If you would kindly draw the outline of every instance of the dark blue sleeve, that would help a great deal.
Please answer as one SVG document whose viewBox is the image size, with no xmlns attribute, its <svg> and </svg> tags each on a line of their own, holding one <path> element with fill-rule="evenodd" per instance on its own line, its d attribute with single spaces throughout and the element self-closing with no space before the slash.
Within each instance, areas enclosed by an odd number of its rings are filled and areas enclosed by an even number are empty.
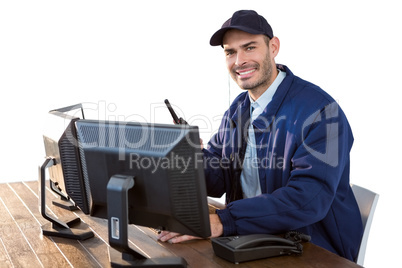
<svg viewBox="0 0 402 268">
<path fill-rule="evenodd" d="M 290 230 L 295 230 L 321 221 L 328 214 L 335 197 L 340 183 L 349 183 L 348 175 L 343 171 L 349 168 L 349 154 L 353 141 L 353 137 L 346 118 L 336 103 L 328 106 L 307 117 L 294 133 L 286 137 L 278 138 L 278 143 L 273 147 L 284 150 L 283 155 L 287 156 L 284 165 L 289 166 L 289 172 L 278 171 L 269 174 L 278 177 L 269 179 L 282 181 L 283 185 L 272 192 L 252 198 L 235 201 L 229 204 L 226 209 L 217 212 L 224 226 L 225 235 L 255 233 L 279 233 Z"/>
<path fill-rule="evenodd" d="M 221 197 L 225 192 L 225 171 L 222 167 L 222 159 L 224 152 L 224 147 L 225 133 L 227 129 L 228 122 L 227 111 L 222 119 L 221 124 L 218 131 L 211 139 L 208 143 L 207 148 L 203 148 L 204 158 L 204 171 L 206 180 L 207 192 L 208 196 L 215 197 Z"/>
</svg>

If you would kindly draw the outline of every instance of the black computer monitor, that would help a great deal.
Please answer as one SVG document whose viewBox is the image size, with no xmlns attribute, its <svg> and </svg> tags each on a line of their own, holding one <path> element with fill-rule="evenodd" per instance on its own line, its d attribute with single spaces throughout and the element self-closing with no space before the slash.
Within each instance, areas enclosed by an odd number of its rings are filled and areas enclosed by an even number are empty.
<svg viewBox="0 0 402 268">
<path fill-rule="evenodd" d="M 129 223 L 198 236 L 206 237 L 210 236 L 208 206 L 199 136 L 197 127 L 186 125 L 168 125 L 90 120 L 79 120 L 75 122 L 79 144 L 80 155 L 85 183 L 89 185 L 91 201 L 91 215 L 103 218 L 107 218 L 107 208 L 106 191 L 110 178 L 115 175 L 131 176 L 134 180 L 134 186 L 129 193 Z"/>
<path fill-rule="evenodd" d="M 49 176 L 50 188 L 61 197 L 58 201 L 53 201 L 53 204 L 71 210 L 77 209 L 77 205 L 83 211 L 88 214 L 90 209 L 89 205 L 87 189 L 83 179 L 79 158 L 78 143 L 75 125 L 76 121 L 85 118 L 82 104 L 77 104 L 66 107 L 49 111 L 43 137 L 46 156 L 53 158 L 54 164 L 48 168 Z"/>
<path fill-rule="evenodd" d="M 81 180 L 79 188 L 71 192 L 82 196 L 77 198 L 87 204 L 77 204 L 86 213 L 96 217 L 107 218 L 109 226 L 109 243 L 123 254 L 122 262 L 130 265 L 129 260 L 140 259 L 141 265 L 148 262 L 155 265 L 152 260 L 147 260 L 140 254 L 129 248 L 127 240 L 127 224 L 135 224 L 163 230 L 168 230 L 201 237 L 210 237 L 209 215 L 201 149 L 198 128 L 190 125 L 169 125 L 76 119 L 73 123 L 74 137 L 79 141 L 74 154 L 69 154 L 68 161 L 75 162 L 75 165 L 62 165 L 65 160 L 61 157 L 60 162 L 55 164 L 61 164 L 62 173 L 66 174 L 74 170 L 81 175 L 77 176 L 63 176 L 65 183 L 69 180 Z M 170 258 L 156 262 L 169 263 Z M 173 266 L 183 261 L 173 261 Z M 64 148 L 58 147 L 62 155 Z M 42 165 L 42 171 L 47 166 Z"/>
<path fill-rule="evenodd" d="M 46 211 L 46 175 L 49 174 L 49 188 L 59 196 L 58 200 L 53 201 L 53 204 L 69 210 L 74 210 L 80 208 L 83 212 L 88 214 L 90 210 L 88 189 L 85 184 L 82 172 L 81 163 L 79 156 L 78 143 L 75 124 L 76 121 L 84 119 L 84 112 L 82 104 L 78 104 L 58 109 L 51 110 L 48 114 L 44 128 L 43 139 L 46 158 L 44 162 L 39 168 L 39 185 L 41 205 L 40 208 L 42 216 L 49 221 L 41 227 L 43 235 L 56 236 L 77 239 L 86 239 L 94 236 L 93 232 L 77 217 L 72 214 L 70 216 L 62 218 L 53 216 Z"/>
</svg>

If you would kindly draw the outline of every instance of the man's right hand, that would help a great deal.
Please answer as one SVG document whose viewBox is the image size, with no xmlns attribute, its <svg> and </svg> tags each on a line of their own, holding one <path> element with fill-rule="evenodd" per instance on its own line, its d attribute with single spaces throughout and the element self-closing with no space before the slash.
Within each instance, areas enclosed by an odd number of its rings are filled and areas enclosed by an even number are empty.
<svg viewBox="0 0 402 268">
<path fill-rule="evenodd" d="M 166 231 L 163 231 L 158 235 L 157 239 L 163 242 L 176 243 L 184 242 L 185 241 L 197 239 L 201 239 L 200 237 L 196 237 L 188 235 L 182 235 L 178 233 Z M 210 238 L 217 237 L 221 236 L 223 233 L 223 226 L 218 215 L 216 214 L 210 214 L 210 220 L 211 234 Z"/>
</svg>

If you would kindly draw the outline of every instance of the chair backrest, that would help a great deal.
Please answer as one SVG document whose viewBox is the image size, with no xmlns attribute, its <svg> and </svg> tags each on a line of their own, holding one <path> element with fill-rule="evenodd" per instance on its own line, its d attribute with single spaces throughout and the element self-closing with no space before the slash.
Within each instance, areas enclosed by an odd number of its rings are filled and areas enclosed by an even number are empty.
<svg viewBox="0 0 402 268">
<path fill-rule="evenodd" d="M 379 194 L 373 192 L 357 185 L 351 184 L 352 189 L 359 207 L 363 225 L 363 235 L 360 246 L 357 258 L 356 263 L 363 266 L 367 243 L 372 221 L 378 200 Z"/>
</svg>

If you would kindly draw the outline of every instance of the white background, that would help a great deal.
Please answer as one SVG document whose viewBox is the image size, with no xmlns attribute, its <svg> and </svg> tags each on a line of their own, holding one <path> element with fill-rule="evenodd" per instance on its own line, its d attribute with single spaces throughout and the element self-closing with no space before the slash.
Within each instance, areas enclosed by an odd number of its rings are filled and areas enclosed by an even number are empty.
<svg viewBox="0 0 402 268">
<path fill-rule="evenodd" d="M 399 1 L 234 1 L 0 1 L 0 49 L 1 129 L 0 133 L 1 151 L 1 182 L 37 180 L 37 168 L 44 158 L 42 135 L 46 115 L 49 110 L 78 103 L 84 103 L 89 119 L 132 120 L 163 123 L 172 122 L 162 100 L 169 98 L 179 114 L 192 124 L 199 125 L 202 137 L 206 142 L 218 128 L 220 118 L 231 100 L 240 92 L 228 78 L 221 47 L 209 47 L 209 38 L 233 12 L 239 9 L 254 9 L 267 18 L 281 42 L 281 49 L 276 61 L 286 65 L 297 75 L 320 86 L 334 97 L 348 116 L 355 138 L 352 154 L 351 182 L 378 192 L 380 196 L 370 236 L 365 263 L 365 267 L 380 267 L 385 259 L 394 264 L 399 263 L 399 237 L 401 196 L 400 192 L 401 108 L 398 91 L 401 90 L 400 68 L 402 43 L 400 36 L 402 23 Z"/>
</svg>

